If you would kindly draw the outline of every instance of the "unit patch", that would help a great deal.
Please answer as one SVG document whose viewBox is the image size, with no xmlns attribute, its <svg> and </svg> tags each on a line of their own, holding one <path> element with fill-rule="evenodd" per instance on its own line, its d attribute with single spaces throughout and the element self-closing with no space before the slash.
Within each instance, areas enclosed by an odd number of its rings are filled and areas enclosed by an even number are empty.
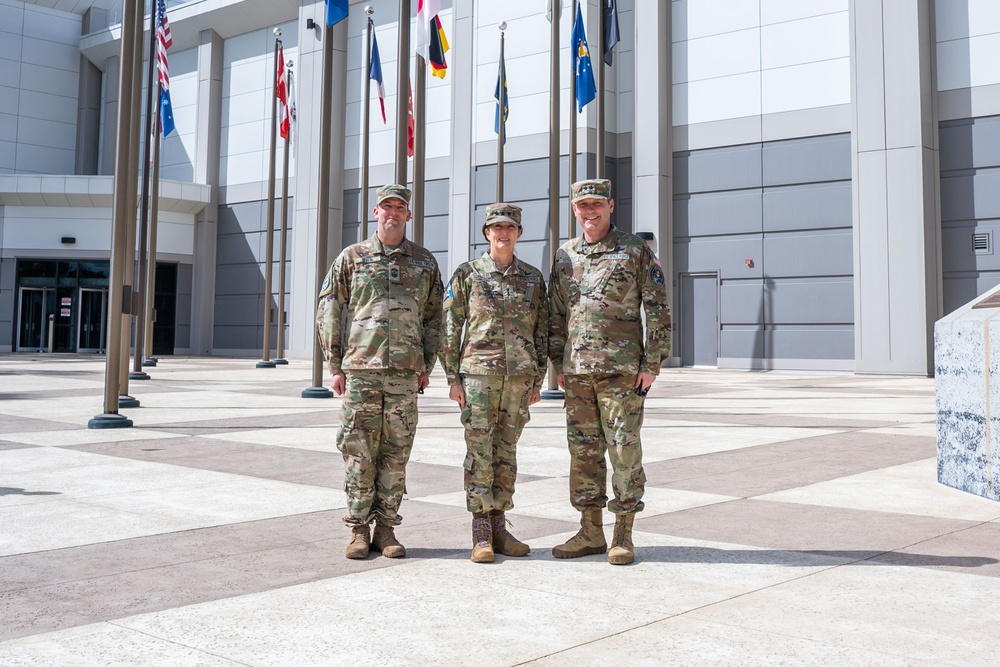
<svg viewBox="0 0 1000 667">
<path fill-rule="evenodd" d="M 663 272 L 659 265 L 654 264 L 650 268 L 649 275 L 650 279 L 655 285 L 659 286 L 663 286 L 665 282 Z"/>
</svg>

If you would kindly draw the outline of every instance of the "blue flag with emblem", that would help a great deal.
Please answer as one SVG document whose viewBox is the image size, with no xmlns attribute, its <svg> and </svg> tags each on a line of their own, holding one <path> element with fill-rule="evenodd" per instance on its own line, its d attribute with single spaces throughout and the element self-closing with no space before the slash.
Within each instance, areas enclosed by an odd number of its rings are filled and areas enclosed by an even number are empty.
<svg viewBox="0 0 1000 667">
<path fill-rule="evenodd" d="M 581 7 L 577 1 L 576 16 L 572 29 L 571 48 L 572 62 L 576 84 L 576 99 L 578 107 L 578 112 L 582 112 L 584 106 L 596 98 L 596 87 L 589 50 L 587 42 Z"/>
<path fill-rule="evenodd" d="M 326 0 L 326 25 L 332 27 L 348 16 L 349 10 L 349 0 Z"/>
</svg>

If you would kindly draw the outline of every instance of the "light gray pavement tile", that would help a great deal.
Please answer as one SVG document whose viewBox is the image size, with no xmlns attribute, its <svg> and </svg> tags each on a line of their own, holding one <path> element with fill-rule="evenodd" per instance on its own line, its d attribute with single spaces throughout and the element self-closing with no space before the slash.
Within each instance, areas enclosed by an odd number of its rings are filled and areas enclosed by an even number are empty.
<svg viewBox="0 0 1000 667">
<path fill-rule="evenodd" d="M 819 429 L 828 430 L 852 430 L 874 428 L 897 424 L 896 420 L 890 417 L 882 419 L 858 419 L 848 415 L 829 415 L 819 414 L 797 415 L 762 415 L 752 410 L 713 412 L 695 412 L 677 409 L 668 405 L 663 407 L 661 413 L 664 417 L 681 421 L 708 423 L 741 425 L 750 427 Z"/>
<path fill-rule="evenodd" d="M 790 550 L 843 557 L 857 560 L 873 558 L 890 551 L 908 549 L 912 553 L 924 554 L 919 545 L 937 537 L 979 525 L 975 522 L 906 515 L 753 500 L 740 500 L 644 518 L 641 513 L 634 523 L 637 529 L 669 535 L 766 548 Z M 968 573 L 975 574 L 978 566 L 992 564 L 994 554 L 969 554 L 972 558 L 933 557 L 925 553 L 927 565 L 962 567 Z"/>
<path fill-rule="evenodd" d="M 919 568 L 861 565 L 831 569 L 783 586 L 774 587 L 692 612 L 692 618 L 731 626 L 736 634 L 742 628 L 764 632 L 779 633 L 849 648 L 873 650 L 914 659 L 956 665 L 996 665 L 997 651 L 994 641 L 955 641 L 959 637 L 974 639 L 994 636 L 996 628 L 996 615 L 987 611 L 993 609 L 1000 594 L 1000 579 L 968 576 Z"/>
<path fill-rule="evenodd" d="M 24 433 L 9 433 L 5 437 L 9 440 L 41 446 L 60 447 L 119 441 L 148 440 L 156 440 L 166 438 L 176 437 L 174 434 L 139 428 L 107 429 L 91 429 L 82 428 L 71 430 L 35 431 Z"/>
<path fill-rule="evenodd" d="M 208 434 L 204 437 L 235 442 L 300 449 L 314 450 L 318 452 L 335 453 L 339 458 L 340 454 L 336 448 L 337 426 L 324 424 L 319 426 L 307 426 L 273 427 L 225 433 Z"/>
<path fill-rule="evenodd" d="M 49 635 L 43 635 L 0 644 L 0 662 L 6 667 L 92 667 L 96 665 L 169 665 L 173 667 L 235 667 L 240 664 L 205 652 L 188 648 L 174 641 L 152 637 L 107 623 L 103 623 Z"/>
<path fill-rule="evenodd" d="M 678 616 L 616 634 L 523 664 L 541 667 L 554 666 L 602 667 L 615 664 L 633 667 L 687 666 L 714 667 L 730 667 L 734 665 L 793 665 L 797 666 L 864 665 L 872 667 L 911 667 L 923 665 L 938 667 L 945 663 L 938 659 L 923 661 L 907 656 L 893 655 L 880 651 L 875 647 L 871 649 L 848 647 L 790 635 L 790 630 L 764 632 L 749 628 L 736 629 L 729 624 L 709 622 L 685 616 Z"/>
<path fill-rule="evenodd" d="M 474 567 L 471 563 L 448 560 L 430 560 L 348 577 L 190 607 L 180 614 L 174 610 L 122 620 L 118 624 L 155 637 L 168 637 L 187 645 L 251 665 L 277 665 L 281 664 L 508 665 L 653 620 L 657 614 L 608 599 L 590 604 L 585 618 L 563 595 L 456 577 L 456 570 Z M 345 636 L 344 628 L 365 628 L 353 637 Z"/>
<path fill-rule="evenodd" d="M 935 452 L 935 442 L 928 438 L 855 432 L 815 436 L 811 438 L 663 462 L 653 462 L 644 466 L 649 485 L 736 496 L 750 497 L 802 486 L 843 476 L 926 458 Z"/>
<path fill-rule="evenodd" d="M 308 404 L 300 411 L 278 414 L 247 417 L 230 417 L 215 419 L 206 419 L 197 411 L 171 414 L 169 419 L 162 421 L 148 420 L 145 416 L 136 414 L 132 419 L 139 422 L 142 428 L 179 434 L 198 435 L 221 434 L 271 428 L 290 427 L 316 427 L 327 426 L 335 430 L 338 423 L 338 410 L 327 408 L 333 403 L 322 401 L 323 409 L 315 409 L 306 411 Z"/>
<path fill-rule="evenodd" d="M 977 521 L 989 521 L 1000 519 L 1000 503 L 945 486 L 937 482 L 937 466 L 935 457 L 828 480 L 810 485 L 759 496 L 760 500 L 766 500 L 845 508 Z"/>
</svg>

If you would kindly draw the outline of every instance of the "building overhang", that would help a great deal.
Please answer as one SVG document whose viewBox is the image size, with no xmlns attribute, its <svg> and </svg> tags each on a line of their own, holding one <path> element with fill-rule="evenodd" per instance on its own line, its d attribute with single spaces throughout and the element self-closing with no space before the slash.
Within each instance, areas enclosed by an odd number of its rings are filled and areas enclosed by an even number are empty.
<svg viewBox="0 0 1000 667">
<path fill-rule="evenodd" d="M 114 196 L 114 178 L 110 176 L 81 176 L 23 175 L 0 175 L 0 206 L 36 206 L 102 208 L 112 208 Z M 187 214 L 198 214 L 211 202 L 211 186 L 161 179 L 159 189 L 159 210 Z"/>
</svg>

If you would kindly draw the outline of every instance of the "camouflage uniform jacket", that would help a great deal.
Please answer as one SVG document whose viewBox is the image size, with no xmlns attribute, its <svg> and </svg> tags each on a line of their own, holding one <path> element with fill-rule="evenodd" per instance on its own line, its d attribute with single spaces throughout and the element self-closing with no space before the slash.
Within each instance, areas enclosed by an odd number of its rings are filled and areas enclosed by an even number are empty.
<svg viewBox="0 0 1000 667">
<path fill-rule="evenodd" d="M 440 345 L 443 287 L 437 262 L 430 252 L 406 239 L 398 248 L 388 251 L 374 234 L 368 240 L 349 246 L 337 257 L 325 279 L 320 294 L 316 319 L 321 347 L 331 374 L 347 370 L 410 370 L 425 374 L 432 371 Z M 347 310 L 346 331 L 342 333 L 341 314 L 345 305 Z"/>
<path fill-rule="evenodd" d="M 459 373 L 489 375 L 527 375 L 535 378 L 535 387 L 540 388 L 546 368 L 549 315 L 544 278 L 539 270 L 515 257 L 513 265 L 504 272 L 500 271 L 487 252 L 481 258 L 461 264 L 450 281 L 444 300 L 445 336 L 440 359 L 450 385 L 460 384 Z"/>
<path fill-rule="evenodd" d="M 594 244 L 587 244 L 582 236 L 568 241 L 557 251 L 550 283 L 550 333 L 549 354 L 557 372 L 568 374 L 609 373 L 636 375 L 639 371 L 658 375 L 662 359 L 670 353 L 670 318 L 662 268 L 643 240 L 612 226 L 606 238 Z M 640 309 L 645 312 L 645 337 Z"/>
</svg>

